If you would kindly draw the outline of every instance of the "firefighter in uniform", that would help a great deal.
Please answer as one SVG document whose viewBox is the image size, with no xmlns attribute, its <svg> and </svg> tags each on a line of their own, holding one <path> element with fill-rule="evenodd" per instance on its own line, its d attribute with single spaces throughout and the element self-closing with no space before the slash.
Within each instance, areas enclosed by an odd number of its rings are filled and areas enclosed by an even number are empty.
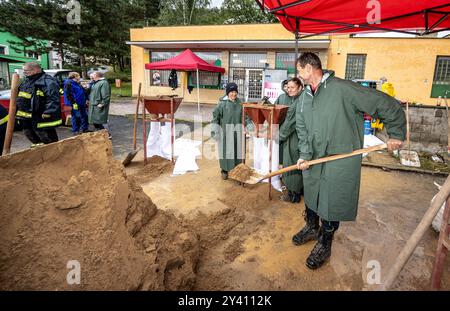
<svg viewBox="0 0 450 311">
<path fill-rule="evenodd" d="M 32 147 L 37 145 L 53 143 L 58 141 L 56 127 L 62 124 L 60 100 L 60 92 L 58 82 L 51 76 L 43 72 L 39 64 L 35 63 L 25 63 L 23 67 L 25 78 L 19 87 L 16 116 L 23 127 L 24 134 L 32 143 Z"/>
</svg>

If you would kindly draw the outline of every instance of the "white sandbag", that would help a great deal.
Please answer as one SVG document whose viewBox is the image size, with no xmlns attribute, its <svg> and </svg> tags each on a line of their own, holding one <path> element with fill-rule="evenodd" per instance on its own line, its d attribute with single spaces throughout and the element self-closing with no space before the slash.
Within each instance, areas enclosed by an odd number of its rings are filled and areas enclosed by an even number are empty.
<svg viewBox="0 0 450 311">
<path fill-rule="evenodd" d="M 192 140 L 179 138 L 175 142 L 175 146 L 174 153 L 177 158 L 176 161 L 173 172 L 173 175 L 182 175 L 188 172 L 191 172 L 199 170 L 199 168 L 196 162 L 196 157 L 201 155 L 199 148 L 201 146 L 201 142 Z"/>
<path fill-rule="evenodd" d="M 147 141 L 147 157 L 158 156 L 171 160 L 171 122 L 150 122 L 150 130 Z"/>
<path fill-rule="evenodd" d="M 259 174 L 265 175 L 269 173 L 269 141 L 264 138 L 259 138 L 253 137 L 254 149 L 253 153 L 254 153 L 253 167 Z M 272 143 L 272 172 L 278 170 L 279 166 L 279 144 L 274 140 Z M 271 181 L 273 188 L 281 192 L 282 188 L 280 176 L 279 175 L 271 178 Z M 267 179 L 262 182 L 268 182 L 268 179 Z"/>
</svg>

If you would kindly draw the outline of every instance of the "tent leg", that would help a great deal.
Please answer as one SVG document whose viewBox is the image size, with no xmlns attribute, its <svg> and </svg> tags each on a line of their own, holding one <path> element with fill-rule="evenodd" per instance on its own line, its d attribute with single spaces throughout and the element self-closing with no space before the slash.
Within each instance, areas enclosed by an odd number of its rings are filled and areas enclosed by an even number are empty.
<svg viewBox="0 0 450 311">
<path fill-rule="evenodd" d="M 199 88 L 199 71 L 197 68 L 197 91 L 198 107 L 198 112 L 200 112 L 200 95 L 199 91 L 200 93 Z"/>
<path fill-rule="evenodd" d="M 184 100 L 185 94 L 185 89 L 188 85 L 188 81 L 187 72 L 183 72 L 182 87 L 182 96 Z"/>
</svg>

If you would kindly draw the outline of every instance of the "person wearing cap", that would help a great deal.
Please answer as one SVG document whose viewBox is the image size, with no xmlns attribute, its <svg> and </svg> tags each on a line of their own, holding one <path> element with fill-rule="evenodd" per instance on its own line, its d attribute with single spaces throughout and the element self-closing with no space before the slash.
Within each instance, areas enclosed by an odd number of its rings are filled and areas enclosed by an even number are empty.
<svg viewBox="0 0 450 311">
<path fill-rule="evenodd" d="M 221 175 L 224 180 L 228 178 L 228 172 L 242 162 L 242 105 L 240 100 L 238 97 L 238 87 L 236 83 L 231 82 L 226 85 L 226 95 L 220 98 L 218 104 L 213 112 L 211 136 L 218 142 L 219 154 L 219 159 L 221 171 Z M 245 122 L 247 127 L 252 129 L 253 125 L 248 117 L 246 117 Z"/>
</svg>

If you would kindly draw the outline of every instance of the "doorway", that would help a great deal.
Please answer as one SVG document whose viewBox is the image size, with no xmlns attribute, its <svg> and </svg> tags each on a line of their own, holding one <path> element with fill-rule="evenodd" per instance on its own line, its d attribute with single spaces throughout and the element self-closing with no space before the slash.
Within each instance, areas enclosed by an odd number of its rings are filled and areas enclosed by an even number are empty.
<svg viewBox="0 0 450 311">
<path fill-rule="evenodd" d="M 245 101 L 258 101 L 262 98 L 263 90 L 263 79 L 264 75 L 263 69 L 255 69 L 235 68 L 230 69 L 231 73 L 231 77 L 230 81 L 236 83 L 240 92 L 239 96 Z"/>
</svg>

